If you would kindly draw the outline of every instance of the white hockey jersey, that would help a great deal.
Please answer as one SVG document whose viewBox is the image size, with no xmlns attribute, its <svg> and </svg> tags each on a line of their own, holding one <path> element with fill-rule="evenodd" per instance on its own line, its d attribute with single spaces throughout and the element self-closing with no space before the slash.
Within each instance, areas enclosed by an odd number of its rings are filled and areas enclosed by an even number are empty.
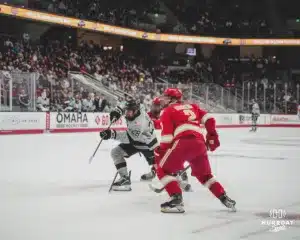
<svg viewBox="0 0 300 240">
<path fill-rule="evenodd" d="M 95 110 L 94 101 L 91 99 L 83 99 L 82 103 L 82 107 L 81 105 L 83 111 L 85 111 L 90 112 Z"/>
<path fill-rule="evenodd" d="M 36 104 L 37 109 L 41 111 L 49 111 L 49 107 L 50 103 L 49 98 L 47 98 L 43 96 L 39 96 L 37 99 Z"/>
<path fill-rule="evenodd" d="M 300 120 L 300 103 L 297 108 L 297 114 Z"/>
<path fill-rule="evenodd" d="M 260 112 L 260 109 L 258 104 L 257 103 L 253 103 L 252 106 L 252 114 L 258 114 L 259 116 Z"/>
<path fill-rule="evenodd" d="M 126 120 L 127 126 L 127 131 L 117 131 L 116 136 L 116 140 L 118 140 L 122 142 L 123 143 L 130 143 L 136 148 L 140 150 L 154 150 L 159 144 L 156 135 L 154 125 L 152 121 L 148 115 L 143 105 L 140 106 L 139 115 L 132 121 L 130 121 Z M 125 107 L 124 103 L 122 103 L 118 106 L 122 109 L 126 108 Z"/>
</svg>

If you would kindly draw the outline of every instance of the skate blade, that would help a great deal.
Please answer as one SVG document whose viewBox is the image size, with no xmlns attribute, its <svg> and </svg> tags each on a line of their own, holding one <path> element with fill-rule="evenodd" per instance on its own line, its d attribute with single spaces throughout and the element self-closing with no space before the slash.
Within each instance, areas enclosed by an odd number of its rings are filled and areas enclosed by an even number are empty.
<svg viewBox="0 0 300 240">
<path fill-rule="evenodd" d="M 193 189 L 189 188 L 191 189 L 185 190 L 187 189 L 183 189 L 184 192 L 193 192 Z"/>
<path fill-rule="evenodd" d="M 226 206 L 229 212 L 236 212 L 237 210 L 235 206 L 235 205 L 228 207 Z"/>
<path fill-rule="evenodd" d="M 114 191 L 131 191 L 132 190 L 130 186 L 113 186 L 112 189 Z"/>
<path fill-rule="evenodd" d="M 161 208 L 161 212 L 164 213 L 185 213 L 185 209 L 184 211 L 183 207 L 179 206 L 172 208 Z"/>
<path fill-rule="evenodd" d="M 231 212 L 237 212 L 237 208 L 236 210 L 235 206 L 234 206 L 230 208 Z"/>
<path fill-rule="evenodd" d="M 141 177 L 140 181 L 143 182 L 153 182 L 151 181 L 155 178 L 149 179 L 142 179 Z"/>
</svg>

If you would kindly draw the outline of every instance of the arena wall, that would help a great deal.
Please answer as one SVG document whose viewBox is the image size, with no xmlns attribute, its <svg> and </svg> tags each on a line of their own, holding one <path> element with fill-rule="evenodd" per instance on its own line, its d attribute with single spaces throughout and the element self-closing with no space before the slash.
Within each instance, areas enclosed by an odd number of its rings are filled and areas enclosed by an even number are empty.
<svg viewBox="0 0 300 240">
<path fill-rule="evenodd" d="M 109 123 L 109 113 L 68 113 L 64 112 L 60 113 L 32 112 L 2 112 L 0 115 L 0 135 L 15 134 L 33 134 L 56 133 L 96 132 L 108 127 Z M 300 118 L 296 115 L 282 115 L 262 114 L 259 118 L 258 123 L 260 127 L 300 127 Z M 212 114 L 216 120 L 218 128 L 232 128 L 249 127 L 251 123 L 251 114 Z M 117 130 L 126 130 L 126 121 L 122 118 L 112 126 Z"/>
</svg>

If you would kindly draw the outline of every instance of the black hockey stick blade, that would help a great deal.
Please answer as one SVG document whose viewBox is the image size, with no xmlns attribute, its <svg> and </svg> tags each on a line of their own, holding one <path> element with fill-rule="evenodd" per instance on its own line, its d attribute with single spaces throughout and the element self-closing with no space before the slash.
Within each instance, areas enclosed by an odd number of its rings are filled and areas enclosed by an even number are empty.
<svg viewBox="0 0 300 240">
<path fill-rule="evenodd" d="M 110 193 L 112 189 L 114 183 L 118 175 L 118 170 L 115 175 L 111 184 L 108 192 Z"/>
<path fill-rule="evenodd" d="M 154 187 L 150 182 L 149 187 L 152 191 L 153 191 L 157 193 L 161 193 L 165 188 L 165 186 L 161 187 L 163 188 L 158 188 Z M 190 165 L 186 167 L 185 167 L 183 171 L 181 172 L 179 176 L 180 176 L 187 171 L 190 167 Z"/>
</svg>

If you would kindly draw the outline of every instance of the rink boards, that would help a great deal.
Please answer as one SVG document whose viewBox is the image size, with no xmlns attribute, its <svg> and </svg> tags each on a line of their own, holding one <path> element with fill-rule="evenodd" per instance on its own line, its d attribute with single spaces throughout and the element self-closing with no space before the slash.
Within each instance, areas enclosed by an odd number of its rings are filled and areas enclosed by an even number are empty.
<svg viewBox="0 0 300 240">
<path fill-rule="evenodd" d="M 0 115 L 0 134 L 31 134 L 54 133 L 65 133 L 88 132 L 94 132 L 108 127 L 110 122 L 108 113 L 69 113 L 65 112 L 59 113 L 55 112 L 51 113 L 47 112 L 2 112 Z M 262 114 L 258 120 L 258 125 L 262 127 L 300 127 L 300 117 L 296 115 L 290 115 Z M 251 124 L 251 114 L 218 114 L 212 113 L 212 115 L 216 120 L 218 128 L 230 128 L 249 127 Z M 126 123 L 123 117 L 113 125 L 113 128 L 117 130 L 126 130 Z"/>
</svg>

